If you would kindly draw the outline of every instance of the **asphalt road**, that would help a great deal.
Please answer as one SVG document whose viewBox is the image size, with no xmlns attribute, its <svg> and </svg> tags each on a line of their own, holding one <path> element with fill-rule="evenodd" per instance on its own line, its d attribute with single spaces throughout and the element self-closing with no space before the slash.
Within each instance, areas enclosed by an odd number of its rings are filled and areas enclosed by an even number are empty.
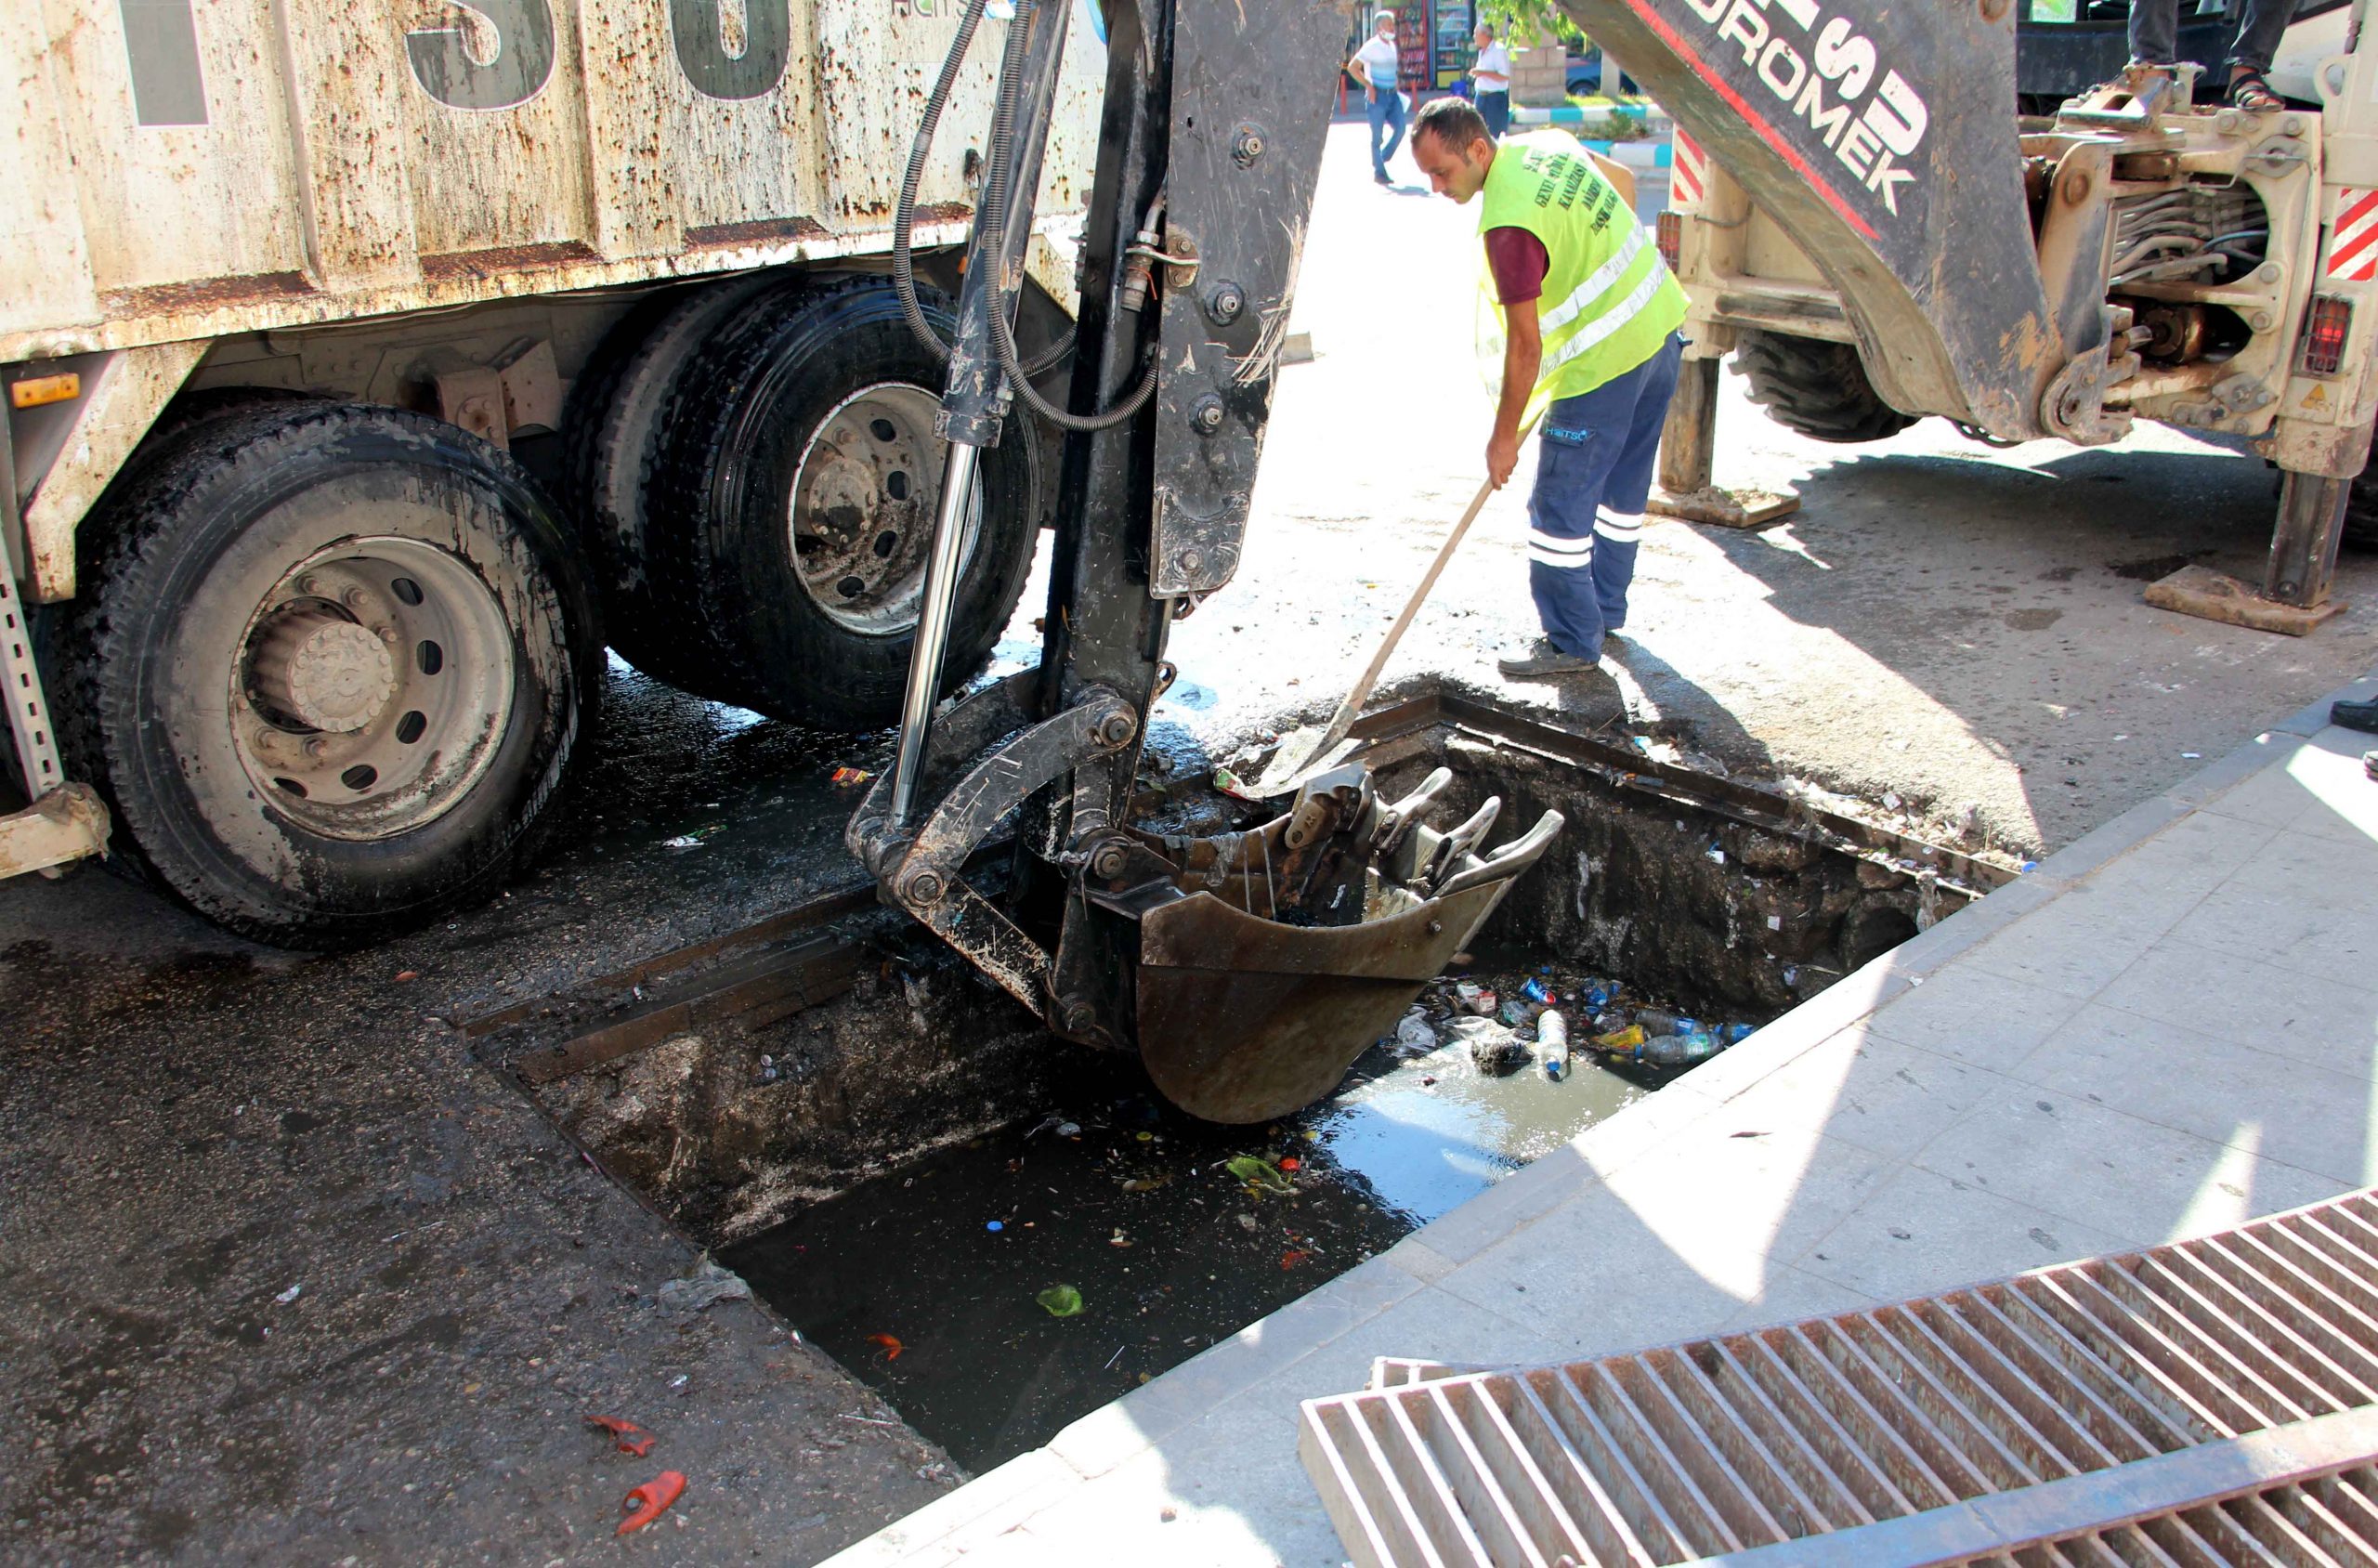
<svg viewBox="0 0 2378 1568">
<path fill-rule="evenodd" d="M 592 976 L 634 957 L 746 923 L 844 871 L 831 766 L 881 762 L 884 740 L 812 738 L 618 674 L 564 844 L 492 908 L 378 951 L 329 960 L 277 954 L 229 939 L 102 870 L 0 884 L 0 1403 L 15 1456 L 0 1471 L 0 1554 L 23 1559 L 552 1562 L 609 1550 L 619 1493 L 665 1464 L 693 1482 L 660 1538 L 674 1558 L 813 1560 L 947 1485 L 951 1471 L 840 1372 L 745 1301 L 677 1312 L 659 1297 L 692 1253 L 473 1061 L 450 1021 Z M 1634 605 L 1639 650 L 1607 676 L 1508 687 L 1493 674 L 1493 652 L 1531 631 L 1522 544 L 1529 464 L 1493 505 L 1390 672 L 1392 684 L 1443 680 L 1603 725 L 1632 723 L 1738 774 L 1818 783 L 2019 859 L 2067 842 L 2371 664 L 2378 650 L 2378 561 L 2349 556 L 2338 577 L 2348 612 L 2301 642 L 2175 618 L 2141 604 L 2142 581 L 2184 559 L 2253 574 L 2267 536 L 2272 483 L 2255 461 L 2160 430 L 2111 451 L 1973 449 L 1935 421 L 1870 449 L 1827 449 L 1794 439 L 1744 405 L 1728 382 L 1719 479 L 1799 489 L 1806 509 L 1790 526 L 1746 535 L 1658 524 L 1648 532 Z M 1321 355 L 1285 376 L 1240 581 L 1178 628 L 1163 742 L 1186 764 L 1333 702 L 1479 480 L 1488 412 L 1470 348 L 1476 281 L 1470 216 L 1418 189 L 1372 186 L 1355 125 L 1336 131 L 1307 244 L 1299 320 Z M 612 1453 L 578 1425 L 589 1410 L 635 1418 L 661 1438 L 648 1463 Z M 1029 651 L 1029 599 L 1007 651 Z M 662 841 L 715 826 L 693 852 Z"/>
</svg>

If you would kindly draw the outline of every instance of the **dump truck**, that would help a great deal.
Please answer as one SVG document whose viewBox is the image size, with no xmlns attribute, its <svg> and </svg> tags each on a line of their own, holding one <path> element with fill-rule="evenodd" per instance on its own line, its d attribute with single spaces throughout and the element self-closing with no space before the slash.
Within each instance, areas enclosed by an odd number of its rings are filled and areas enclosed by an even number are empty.
<svg viewBox="0 0 2378 1568">
<path fill-rule="evenodd" d="M 2020 77 L 2004 43 L 2012 0 L 1989 0 L 1921 23 L 1836 0 L 1688 0 L 1642 7 L 1612 0 L 1568 0 L 1572 14 L 1595 17 L 1680 124 L 1664 243 L 1692 301 L 1690 358 L 1663 457 L 1664 507 L 1689 516 L 1726 512 L 1726 498 L 1710 492 L 1718 364 L 1729 353 L 1767 414 L 1798 433 L 1833 443 L 1874 442 L 1930 415 L 1991 446 L 2046 438 L 2090 446 L 2119 441 L 2139 419 L 2164 423 L 2254 451 L 2280 471 L 2280 516 L 2263 581 L 2247 585 L 2194 566 L 2149 589 L 2151 603 L 2266 630 L 2303 634 L 2337 609 L 2329 593 L 2340 537 L 2378 537 L 2378 477 L 2368 470 L 2378 376 L 2371 315 L 2378 284 L 2378 46 L 2366 26 L 2367 0 L 2315 0 L 2299 7 L 2270 77 L 2290 107 L 2260 115 L 2229 107 L 2192 66 L 2167 85 L 2123 73 L 2123 7 L 2094 5 L 2067 25 L 2024 18 Z M 2189 5 L 2183 52 L 2224 53 L 2233 19 Z"/>
<path fill-rule="evenodd" d="M 911 170 L 911 134 L 960 16 L 949 0 L 477 0 L 395 8 L 72 0 L 0 16 L 0 73 L 16 85 L 12 156 L 0 166 L 0 369 L 10 421 L 0 452 L 0 663 L 25 809 L 0 808 L 0 875 L 57 867 L 103 850 L 232 931 L 301 947 L 347 947 L 429 919 L 497 887 L 550 824 L 566 767 L 594 719 L 608 646 L 659 679 L 767 713 L 849 730 L 895 717 L 940 473 L 929 461 L 942 368 L 909 333 L 891 285 L 899 214 L 924 314 L 946 321 L 982 162 L 980 137 L 953 135 Z M 947 679 L 971 675 L 1009 618 L 1047 511 L 1052 446 L 1018 427 L 975 478 Z M 1035 356 L 1061 352 L 1104 59 L 1096 13 L 1084 10 L 1063 64 L 1018 332 Z M 981 124 L 994 88 L 988 55 L 947 94 L 952 119 Z"/>
</svg>

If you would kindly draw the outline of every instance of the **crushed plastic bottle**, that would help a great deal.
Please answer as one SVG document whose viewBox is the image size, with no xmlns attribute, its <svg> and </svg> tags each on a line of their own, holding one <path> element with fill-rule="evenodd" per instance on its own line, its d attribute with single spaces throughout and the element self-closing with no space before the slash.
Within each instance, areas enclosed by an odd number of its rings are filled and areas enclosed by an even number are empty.
<svg viewBox="0 0 2378 1568">
<path fill-rule="evenodd" d="M 1561 1013 L 1556 1011 L 1546 1011 L 1537 1021 L 1537 1050 L 1548 1078 L 1558 1083 L 1568 1075 L 1570 1051 L 1566 1022 Z"/>
<path fill-rule="evenodd" d="M 1438 1043 L 1437 1034 L 1422 1010 L 1416 1007 L 1405 1014 L 1397 1026 L 1394 1038 L 1397 1048 L 1407 1054 L 1422 1054 L 1436 1050 Z"/>
<path fill-rule="evenodd" d="M 1666 1010 L 1654 1007 L 1644 1007 L 1635 1011 L 1632 1022 L 1648 1036 L 1654 1038 L 1675 1035 L 1684 1031 L 1687 1021 Z"/>
<path fill-rule="evenodd" d="M 1718 1032 L 1719 1039 L 1727 1046 L 1740 1043 L 1754 1034 L 1759 1026 L 1740 1022 L 1726 1024 Z"/>
<path fill-rule="evenodd" d="M 1618 988 L 1614 982 L 1597 978 L 1589 978 L 1573 992 L 1573 1000 L 1581 1002 L 1588 1012 L 1598 1013 L 1611 1005 L 1618 997 Z"/>
<path fill-rule="evenodd" d="M 1524 1027 L 1531 1024 L 1541 1010 L 1540 1005 L 1519 998 L 1515 998 L 1503 1003 L 1497 1013 L 1498 1018 L 1506 1026 L 1516 1029 Z"/>
</svg>

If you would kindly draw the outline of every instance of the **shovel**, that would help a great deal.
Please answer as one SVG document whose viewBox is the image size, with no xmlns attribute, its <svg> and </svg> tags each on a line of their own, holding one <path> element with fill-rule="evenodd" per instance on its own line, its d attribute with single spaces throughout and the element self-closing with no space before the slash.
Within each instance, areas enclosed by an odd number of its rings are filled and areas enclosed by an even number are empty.
<svg viewBox="0 0 2378 1568">
<path fill-rule="evenodd" d="M 1347 734 L 1392 655 L 1495 489 L 1491 479 L 1483 483 L 1468 508 L 1444 539 L 1430 567 L 1361 674 L 1325 726 L 1303 726 L 1283 737 L 1260 779 L 1239 780 L 1225 788 L 1226 792 L 1255 802 L 1293 795 L 1309 775 L 1337 764 L 1352 749 Z M 1532 417 L 1519 433 L 1523 441 L 1537 421 Z"/>
</svg>

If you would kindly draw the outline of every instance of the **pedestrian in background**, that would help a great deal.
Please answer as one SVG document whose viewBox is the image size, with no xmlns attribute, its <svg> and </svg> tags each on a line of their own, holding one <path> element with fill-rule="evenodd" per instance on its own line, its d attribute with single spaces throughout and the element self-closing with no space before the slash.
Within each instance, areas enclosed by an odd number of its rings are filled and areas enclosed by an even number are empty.
<svg viewBox="0 0 2378 1568">
<path fill-rule="evenodd" d="M 1412 137 L 1413 155 L 1436 191 L 1464 204 L 1479 197 L 1491 310 L 1481 320 L 1499 326 L 1501 372 L 1496 412 L 1486 455 L 1487 477 L 1499 490 L 1516 467 L 1521 430 L 1532 412 L 1543 411 L 1539 464 L 1530 503 L 1530 583 L 1543 635 L 1497 661 L 1507 677 L 1530 678 L 1594 669 L 1609 634 L 1626 624 L 1630 586 L 1664 421 L 1678 381 L 1687 302 L 1653 240 L 1586 149 L 1566 135 L 1516 138 L 1498 147 L 1474 107 L 1448 97 L 1422 109 Z M 1496 346 L 1489 335 L 1481 342 L 1482 359 Z"/>
<path fill-rule="evenodd" d="M 1345 70 L 1365 86 L 1376 183 L 1392 184 L 1386 166 L 1403 142 L 1406 126 L 1405 101 L 1399 86 L 1401 53 L 1396 41 L 1397 14 L 1384 9 L 1375 17 L 1373 35 L 1353 54 Z M 1389 133 L 1384 151 L 1380 148 L 1383 130 Z"/>
<path fill-rule="evenodd" d="M 1474 82 L 1475 105 L 1490 137 L 1499 142 L 1508 131 L 1509 120 L 1510 59 L 1507 49 L 1499 41 L 1491 23 L 1480 22 L 1474 35 L 1475 57 L 1470 73 Z"/>
</svg>

